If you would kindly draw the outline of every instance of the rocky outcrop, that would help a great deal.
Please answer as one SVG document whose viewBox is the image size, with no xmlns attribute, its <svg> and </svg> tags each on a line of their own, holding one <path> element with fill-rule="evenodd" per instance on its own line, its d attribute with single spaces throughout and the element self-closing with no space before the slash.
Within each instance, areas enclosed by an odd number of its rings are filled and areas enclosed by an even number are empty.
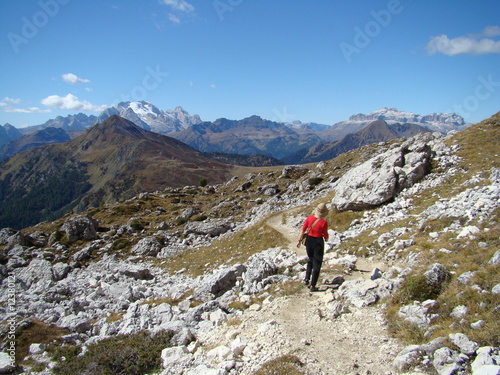
<svg viewBox="0 0 500 375">
<path fill-rule="evenodd" d="M 369 160 L 347 172 L 335 183 L 335 196 L 332 202 L 338 210 L 360 210 L 374 207 L 387 202 L 404 189 L 409 188 L 422 179 L 429 170 L 432 153 L 427 143 L 434 137 L 425 132 L 414 137 L 409 141 Z"/>
</svg>

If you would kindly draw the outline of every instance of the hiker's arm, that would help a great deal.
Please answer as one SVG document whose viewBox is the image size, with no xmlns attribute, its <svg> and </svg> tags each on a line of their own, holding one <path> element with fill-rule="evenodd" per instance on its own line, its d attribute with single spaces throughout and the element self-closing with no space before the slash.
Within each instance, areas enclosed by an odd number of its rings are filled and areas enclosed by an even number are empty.
<svg viewBox="0 0 500 375">
<path fill-rule="evenodd" d="M 304 230 L 301 230 L 296 246 L 296 247 L 300 247 L 302 239 L 303 239 L 305 232 Z"/>
</svg>

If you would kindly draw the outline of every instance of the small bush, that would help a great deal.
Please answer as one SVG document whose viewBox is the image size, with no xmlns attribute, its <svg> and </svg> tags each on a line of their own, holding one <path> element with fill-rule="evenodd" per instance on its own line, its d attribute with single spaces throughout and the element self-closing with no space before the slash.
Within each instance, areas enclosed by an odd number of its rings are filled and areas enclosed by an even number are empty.
<svg viewBox="0 0 500 375">
<path fill-rule="evenodd" d="M 202 187 L 203 187 L 207 186 L 208 182 L 209 181 L 205 178 L 201 178 L 199 182 L 199 186 Z"/>
<path fill-rule="evenodd" d="M 315 186 L 316 185 L 320 184 L 323 180 L 323 178 L 319 177 L 312 177 L 314 178 L 309 178 L 309 185 Z"/>
<path fill-rule="evenodd" d="M 121 335 L 103 340 L 96 344 L 90 345 L 84 355 L 75 356 L 75 347 L 68 346 L 64 349 L 66 360 L 54 368 L 55 375 L 75 374 L 86 375 L 112 375 L 116 374 L 127 375 L 140 375 L 151 372 L 158 371 L 161 367 L 161 351 L 165 348 L 171 346 L 170 341 L 173 335 L 171 331 L 162 331 L 153 336 L 144 331 L 137 334 L 131 335 Z M 61 356 L 61 349 L 53 351 L 54 360 L 59 360 Z"/>
<path fill-rule="evenodd" d="M 432 285 L 427 282 L 426 277 L 422 274 L 407 276 L 402 285 L 393 298 L 393 303 L 403 304 L 409 304 L 414 302 L 412 301 L 419 301 L 421 302 L 430 299 L 436 299 L 441 292 L 442 286 L 439 284 Z"/>
<path fill-rule="evenodd" d="M 254 375 L 301 375 L 306 374 L 300 368 L 304 365 L 297 356 L 293 355 L 285 355 L 269 361 L 263 364 L 263 365 Z"/>
</svg>

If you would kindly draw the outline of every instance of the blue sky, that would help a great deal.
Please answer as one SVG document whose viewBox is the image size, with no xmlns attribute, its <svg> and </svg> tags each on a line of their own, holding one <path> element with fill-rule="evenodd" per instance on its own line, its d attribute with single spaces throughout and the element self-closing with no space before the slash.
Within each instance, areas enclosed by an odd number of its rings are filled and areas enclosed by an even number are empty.
<svg viewBox="0 0 500 375">
<path fill-rule="evenodd" d="M 10 123 L 17 127 L 40 124 L 51 118 L 80 112 L 97 115 L 102 108 L 127 100 L 146 100 L 165 110 L 180 106 L 207 121 L 223 117 L 235 120 L 257 114 L 269 120 L 315 122 L 331 125 L 357 113 L 368 113 L 385 106 L 420 114 L 456 112 L 470 122 L 478 122 L 500 111 L 500 1 L 496 0 L 380 0 L 85 0 L 24 0 L 0 2 L 0 124 Z"/>
</svg>

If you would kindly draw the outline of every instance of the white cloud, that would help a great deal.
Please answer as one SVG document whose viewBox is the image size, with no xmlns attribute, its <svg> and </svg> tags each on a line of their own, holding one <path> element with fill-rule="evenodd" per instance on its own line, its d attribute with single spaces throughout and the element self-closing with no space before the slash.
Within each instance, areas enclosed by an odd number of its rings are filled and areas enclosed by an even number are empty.
<svg viewBox="0 0 500 375">
<path fill-rule="evenodd" d="M 21 99 L 17 99 L 6 97 L 0 101 L 1 104 L 14 104 L 16 105 L 21 103 Z"/>
<path fill-rule="evenodd" d="M 72 73 L 67 73 L 62 75 L 63 80 L 68 83 L 73 84 L 77 84 L 86 83 L 90 82 L 90 80 L 81 78 Z"/>
<path fill-rule="evenodd" d="M 175 15 L 171 13 L 169 13 L 168 16 L 169 21 L 171 21 L 172 23 L 179 24 L 180 22 L 180 18 Z"/>
<path fill-rule="evenodd" d="M 209 87 L 211 88 L 215 88 L 218 87 L 214 84 L 210 84 Z"/>
<path fill-rule="evenodd" d="M 71 94 L 67 94 L 66 96 L 62 97 L 63 96 L 53 95 L 49 96 L 41 100 L 41 104 L 51 107 L 61 109 L 73 110 L 78 111 L 89 111 L 98 112 L 103 110 L 108 107 L 104 105 L 97 106 L 85 100 L 81 101 L 75 96 Z"/>
<path fill-rule="evenodd" d="M 183 12 L 190 12 L 194 11 L 194 6 L 189 3 L 185 0 L 161 0 L 160 3 L 169 6 L 174 9 Z"/>
<path fill-rule="evenodd" d="M 430 55 L 441 53 L 450 56 L 461 54 L 483 54 L 500 53 L 500 41 L 492 39 L 492 38 L 500 35 L 500 27 L 496 26 L 492 26 L 484 29 L 483 33 L 476 35 L 468 35 L 450 39 L 447 35 L 443 35 L 431 37 L 431 39 L 426 47 L 427 51 Z"/>
<path fill-rule="evenodd" d="M 21 103 L 21 99 L 15 99 L 7 97 L 3 98 L 5 99 L 0 100 L 0 108 L 3 112 L 12 113 L 47 113 L 52 111 L 49 109 L 41 109 L 37 107 L 17 108 L 15 108 L 11 105 L 17 105 Z"/>
</svg>

